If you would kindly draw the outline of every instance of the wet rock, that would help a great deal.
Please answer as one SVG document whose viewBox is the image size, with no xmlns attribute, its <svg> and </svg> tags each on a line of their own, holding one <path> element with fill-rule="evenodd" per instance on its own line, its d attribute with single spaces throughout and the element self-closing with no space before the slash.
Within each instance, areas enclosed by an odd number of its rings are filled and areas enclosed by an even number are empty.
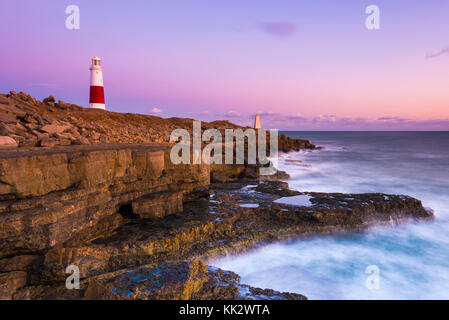
<svg viewBox="0 0 449 320">
<path fill-rule="evenodd" d="M 293 139 L 285 135 L 281 134 L 279 137 L 278 147 L 279 151 L 289 153 L 287 152 L 296 151 L 307 149 L 317 149 L 317 147 L 313 144 L 309 142 L 311 141 L 298 139 Z"/>
<path fill-rule="evenodd" d="M 238 298 L 244 300 L 308 300 L 304 295 L 294 293 L 284 292 L 280 292 L 270 289 L 254 288 L 246 285 L 242 285 L 238 288 L 240 289 Z"/>
<path fill-rule="evenodd" d="M 85 299 L 92 300 L 110 299 L 133 300 L 137 299 L 142 300 L 188 300 L 202 288 L 203 284 L 208 278 L 206 274 L 207 267 L 201 261 L 196 261 L 190 264 L 186 262 L 176 263 L 163 263 L 159 265 L 143 267 L 132 270 L 119 272 L 114 274 L 101 276 L 91 280 L 85 294 Z"/>
<path fill-rule="evenodd" d="M 248 285 L 240 284 L 240 276 L 233 272 L 229 271 L 225 271 L 214 267 L 208 266 L 207 274 L 209 279 L 203 285 L 200 291 L 193 296 L 194 300 L 306 300 L 307 298 L 300 294 L 283 292 L 279 292 L 274 290 L 268 289 L 255 288 Z"/>
<path fill-rule="evenodd" d="M 91 300 L 179 300 L 233 300 L 237 299 L 246 300 L 303 300 L 307 298 L 299 294 L 289 293 L 282 293 L 272 290 L 255 288 L 240 284 L 240 277 L 235 273 L 204 265 L 201 261 L 196 260 L 192 262 L 164 262 L 160 264 L 141 267 L 129 270 L 125 270 L 95 277 L 89 280 L 89 285 L 85 293 L 84 299 Z"/>
<path fill-rule="evenodd" d="M 254 189 L 255 191 L 267 194 L 271 194 L 276 195 L 280 197 L 287 197 L 299 195 L 302 194 L 298 191 L 297 191 L 289 189 L 289 186 L 287 182 L 277 181 L 266 181 L 268 182 L 263 182 L 258 184 Z"/>
<path fill-rule="evenodd" d="M 193 295 L 193 299 L 198 300 L 234 300 L 238 298 L 240 293 L 240 276 L 233 272 L 229 271 L 225 271 L 215 267 L 208 266 L 207 271 L 208 280 L 204 283 L 200 291 Z"/>
<path fill-rule="evenodd" d="M 156 220 L 142 220 L 124 225 L 115 230 L 113 235 L 108 235 L 83 246 L 62 249 L 55 248 L 47 253 L 44 264 L 51 273 L 46 277 L 63 277 L 64 266 L 71 264 L 79 266 L 83 277 L 91 277 L 99 274 L 145 264 L 158 263 L 162 261 L 212 257 L 230 252 L 246 250 L 258 243 L 277 241 L 293 237 L 322 234 L 360 231 L 379 224 L 391 225 L 392 219 L 395 223 L 417 220 L 433 219 L 433 215 L 422 207 L 420 201 L 408 197 L 377 194 L 348 195 L 308 193 L 311 204 L 306 206 L 278 203 L 274 201 L 290 194 L 281 182 L 263 182 L 264 187 L 259 189 L 257 185 L 249 186 L 240 183 L 240 188 L 223 188 L 215 184 L 210 186 L 211 196 L 209 202 L 205 199 L 186 202 L 182 214 L 169 216 Z M 242 207 L 242 204 L 257 204 L 257 206 Z M 347 197 L 353 198 L 344 204 L 343 200 Z M 291 191 L 292 195 L 300 192 Z"/>
<path fill-rule="evenodd" d="M 221 171 L 216 171 L 211 173 L 211 182 L 214 183 L 224 183 L 228 181 L 228 177 L 225 172 Z"/>
<path fill-rule="evenodd" d="M 272 181 L 281 180 L 286 180 L 290 178 L 290 176 L 287 172 L 278 170 L 275 170 L 275 173 L 270 175 L 261 175 L 258 177 L 260 181 L 261 180 L 268 180 Z"/>
</svg>

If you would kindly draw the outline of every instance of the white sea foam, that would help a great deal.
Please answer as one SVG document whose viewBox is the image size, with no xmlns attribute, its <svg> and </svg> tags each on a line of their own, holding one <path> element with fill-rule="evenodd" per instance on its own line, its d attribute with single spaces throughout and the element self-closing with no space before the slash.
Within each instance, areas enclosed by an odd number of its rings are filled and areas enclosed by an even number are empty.
<svg viewBox="0 0 449 320">
<path fill-rule="evenodd" d="M 392 228 L 379 227 L 362 234 L 322 237 L 268 245 L 245 254 L 229 256 L 212 262 L 215 266 L 239 273 L 243 283 L 258 287 L 301 293 L 312 299 L 449 299 L 449 177 L 449 165 L 447 161 L 449 153 L 449 132 L 444 136 L 414 133 L 398 133 L 391 136 L 387 133 L 342 133 L 334 137 L 330 134 L 321 138 L 327 143 L 334 142 L 335 149 L 327 145 L 323 151 L 308 153 L 301 152 L 287 154 L 279 160 L 280 168 L 291 175 L 289 186 L 303 192 L 340 192 L 347 193 L 380 192 L 390 194 L 406 194 L 422 200 L 424 206 L 434 209 L 436 218 L 435 222 L 422 222 L 402 225 Z M 365 284 L 367 279 L 366 267 L 376 265 L 380 272 L 379 290 L 369 290 Z M 310 168 L 299 167 L 298 163 L 286 161 L 282 159 L 302 160 L 302 164 L 312 164 Z M 420 147 L 420 153 L 414 152 L 410 140 Z M 318 133 L 315 140 L 311 133 L 311 140 L 321 146 Z M 427 144 L 430 139 L 434 144 Z"/>
</svg>

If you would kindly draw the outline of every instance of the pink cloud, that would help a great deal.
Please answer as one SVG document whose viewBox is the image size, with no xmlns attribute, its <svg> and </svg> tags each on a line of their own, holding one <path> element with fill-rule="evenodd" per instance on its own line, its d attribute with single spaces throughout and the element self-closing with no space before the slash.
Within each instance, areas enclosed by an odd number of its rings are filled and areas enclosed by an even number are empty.
<svg viewBox="0 0 449 320">
<path fill-rule="evenodd" d="M 236 117 L 240 117 L 241 115 L 242 114 L 238 112 L 233 110 L 228 111 L 225 115 L 227 117 L 233 118 Z"/>
<path fill-rule="evenodd" d="M 426 57 L 427 59 L 434 58 L 441 56 L 445 54 L 449 54 L 449 47 L 447 47 L 443 49 L 438 52 L 434 53 L 430 53 L 426 54 Z"/>
<path fill-rule="evenodd" d="M 148 113 L 153 114 L 159 114 L 163 113 L 163 110 L 155 107 L 156 108 L 154 108 Z"/>
<path fill-rule="evenodd" d="M 296 27 L 294 24 L 286 22 L 260 22 L 258 25 L 261 30 L 266 33 L 279 37 L 285 37 L 290 36 L 296 32 Z"/>
</svg>

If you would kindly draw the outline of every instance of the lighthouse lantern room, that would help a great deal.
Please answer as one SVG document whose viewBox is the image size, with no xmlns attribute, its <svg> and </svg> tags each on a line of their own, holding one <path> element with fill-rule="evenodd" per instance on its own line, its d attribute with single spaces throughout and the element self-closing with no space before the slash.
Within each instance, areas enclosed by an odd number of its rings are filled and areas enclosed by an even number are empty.
<svg viewBox="0 0 449 320">
<path fill-rule="evenodd" d="M 90 68 L 91 74 L 90 92 L 89 107 L 92 108 L 102 109 L 105 110 L 105 102 L 104 95 L 103 78 L 102 73 L 103 69 L 101 66 L 101 60 L 98 56 L 92 57 L 92 63 Z"/>
</svg>

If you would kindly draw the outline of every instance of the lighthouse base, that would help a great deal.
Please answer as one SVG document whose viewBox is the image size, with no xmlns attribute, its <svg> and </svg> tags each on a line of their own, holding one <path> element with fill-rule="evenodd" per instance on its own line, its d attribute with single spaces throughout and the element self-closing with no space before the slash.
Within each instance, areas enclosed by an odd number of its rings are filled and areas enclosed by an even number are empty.
<svg viewBox="0 0 449 320">
<path fill-rule="evenodd" d="M 98 109 L 106 110 L 105 105 L 106 104 L 98 103 L 90 103 L 89 106 L 89 108 L 93 108 Z"/>
</svg>

